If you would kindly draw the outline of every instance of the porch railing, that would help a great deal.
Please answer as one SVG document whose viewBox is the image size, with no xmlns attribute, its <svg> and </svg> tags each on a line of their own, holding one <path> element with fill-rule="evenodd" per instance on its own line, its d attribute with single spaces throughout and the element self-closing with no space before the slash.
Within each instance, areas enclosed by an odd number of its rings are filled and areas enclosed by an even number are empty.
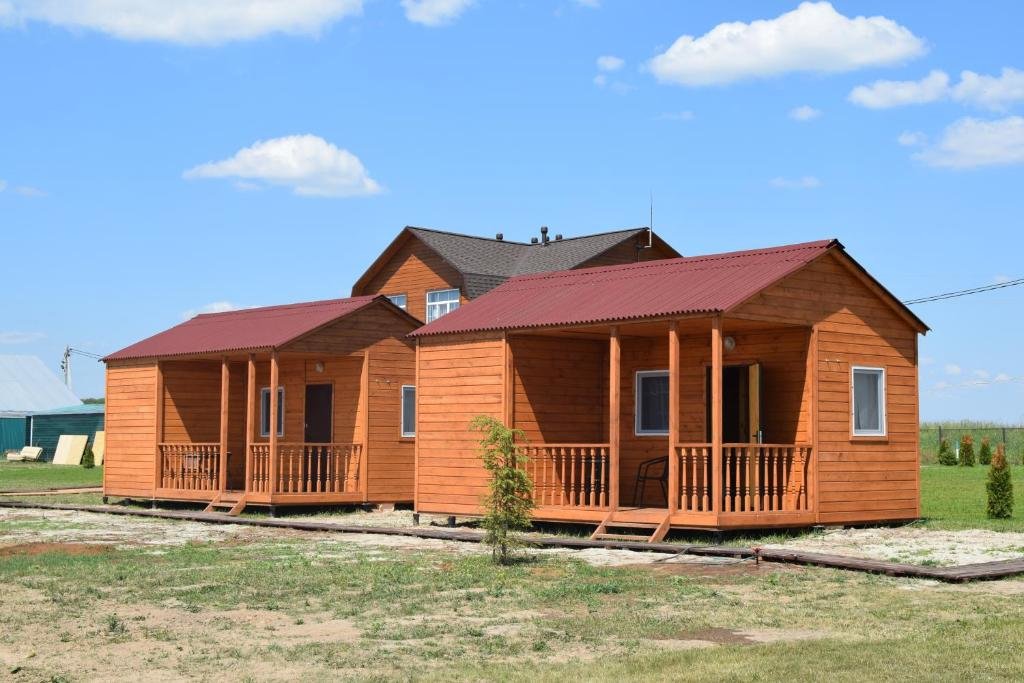
<svg viewBox="0 0 1024 683">
<path fill-rule="evenodd" d="M 270 444 L 252 444 L 251 479 L 250 491 L 261 493 L 308 494 L 354 493 L 360 492 L 362 444 L 348 443 L 279 443 L 277 449 L 276 482 L 271 482 Z"/>
<path fill-rule="evenodd" d="M 533 498 L 536 505 L 583 509 L 607 509 L 609 505 L 609 444 L 524 444 L 519 447 L 519 452 L 528 457 L 524 467 L 534 484 Z"/>
<path fill-rule="evenodd" d="M 813 451 L 810 445 L 733 443 L 722 445 L 720 511 L 726 513 L 809 512 L 809 471 Z M 679 510 L 686 512 L 708 512 L 712 510 L 711 502 L 714 497 L 712 448 L 710 444 L 681 444 L 674 447 L 679 461 Z"/>
<path fill-rule="evenodd" d="M 160 443 L 158 447 L 160 460 L 160 488 L 170 489 L 202 491 L 215 491 L 219 489 L 220 447 L 219 443 Z"/>
</svg>

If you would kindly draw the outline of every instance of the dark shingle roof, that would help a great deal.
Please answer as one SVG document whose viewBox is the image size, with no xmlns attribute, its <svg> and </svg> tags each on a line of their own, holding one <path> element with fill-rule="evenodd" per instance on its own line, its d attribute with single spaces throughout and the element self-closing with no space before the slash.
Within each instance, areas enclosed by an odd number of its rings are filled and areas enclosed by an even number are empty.
<svg viewBox="0 0 1024 683">
<path fill-rule="evenodd" d="M 410 226 L 407 230 L 436 252 L 464 276 L 465 294 L 472 299 L 489 291 L 510 277 L 544 272 L 573 269 L 627 240 L 644 234 L 647 228 L 635 228 L 551 241 L 546 245 L 492 239 Z"/>
</svg>

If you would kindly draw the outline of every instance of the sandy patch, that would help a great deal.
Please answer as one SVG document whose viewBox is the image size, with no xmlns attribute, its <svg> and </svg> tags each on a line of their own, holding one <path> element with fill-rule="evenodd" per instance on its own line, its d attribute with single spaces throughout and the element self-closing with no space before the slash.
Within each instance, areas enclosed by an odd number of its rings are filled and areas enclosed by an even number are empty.
<svg viewBox="0 0 1024 683">
<path fill-rule="evenodd" d="M 940 531 L 906 527 L 892 528 L 840 529 L 792 540 L 784 544 L 762 546 L 768 548 L 809 551 L 920 565 L 953 566 L 1019 558 L 1024 557 L 1024 533 L 998 532 L 983 530 Z"/>
<path fill-rule="evenodd" d="M 0 508 L 0 524 L 10 523 L 6 528 L 0 527 L 0 542 L 7 544 L 44 543 L 68 543 L 113 545 L 121 547 L 138 546 L 172 546 L 195 542 L 224 541 L 242 538 L 270 538 L 283 536 L 282 532 L 238 525 L 219 525 L 186 521 L 98 514 L 78 511 Z"/>
</svg>

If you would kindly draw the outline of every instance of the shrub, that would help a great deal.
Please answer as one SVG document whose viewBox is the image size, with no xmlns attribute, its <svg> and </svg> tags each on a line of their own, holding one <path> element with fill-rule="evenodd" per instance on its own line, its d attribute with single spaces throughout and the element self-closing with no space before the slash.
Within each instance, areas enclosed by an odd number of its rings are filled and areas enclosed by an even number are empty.
<svg viewBox="0 0 1024 683">
<path fill-rule="evenodd" d="M 980 448 L 978 454 L 978 463 L 986 466 L 990 465 L 992 458 L 992 452 L 990 443 L 988 437 L 983 437 L 982 439 Z"/>
<path fill-rule="evenodd" d="M 987 513 L 989 518 L 1008 518 L 1012 516 L 1013 506 L 1013 491 L 1010 467 L 1005 455 L 1005 446 L 1000 444 L 991 460 L 986 486 L 987 496 Z"/>
<path fill-rule="evenodd" d="M 485 469 L 489 475 L 489 491 L 482 502 L 486 513 L 481 523 L 486 532 L 483 542 L 491 547 L 494 561 L 501 564 L 508 564 L 512 549 L 523 545 L 522 540 L 514 532 L 527 529 L 531 526 L 530 513 L 535 505 L 532 498 L 533 485 L 528 473 L 521 467 L 527 460 L 516 448 L 516 439 L 524 436 L 522 431 L 505 426 L 502 422 L 491 417 L 481 415 L 472 420 L 471 429 L 482 433 L 481 446 L 481 456 Z"/>
<path fill-rule="evenodd" d="M 948 439 L 943 438 L 941 441 L 937 459 L 940 465 L 952 466 L 957 464 L 957 459 L 956 455 L 951 448 Z"/>
<path fill-rule="evenodd" d="M 960 466 L 966 466 L 973 467 L 976 463 L 973 444 L 973 439 L 970 434 L 965 434 L 961 439 L 960 443 L 959 460 Z"/>
<path fill-rule="evenodd" d="M 84 451 L 81 462 L 81 466 L 86 469 L 90 469 L 95 467 L 95 458 L 91 447 L 87 446 Z"/>
</svg>

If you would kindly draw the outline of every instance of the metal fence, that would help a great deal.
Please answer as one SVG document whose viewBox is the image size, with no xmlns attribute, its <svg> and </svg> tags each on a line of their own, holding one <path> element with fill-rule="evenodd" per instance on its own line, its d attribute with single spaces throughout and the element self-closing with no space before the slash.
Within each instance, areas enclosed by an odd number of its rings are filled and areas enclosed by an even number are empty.
<svg viewBox="0 0 1024 683">
<path fill-rule="evenodd" d="M 994 452 L 997 444 L 1005 444 L 1007 457 L 1011 464 L 1024 464 L 1024 427 L 976 426 L 957 427 L 938 425 L 922 425 L 920 432 L 921 463 L 929 464 L 935 462 L 942 439 L 948 440 L 951 449 L 956 452 L 961 438 L 965 435 L 970 435 L 973 439 L 976 454 L 983 438 L 988 438 Z"/>
</svg>

